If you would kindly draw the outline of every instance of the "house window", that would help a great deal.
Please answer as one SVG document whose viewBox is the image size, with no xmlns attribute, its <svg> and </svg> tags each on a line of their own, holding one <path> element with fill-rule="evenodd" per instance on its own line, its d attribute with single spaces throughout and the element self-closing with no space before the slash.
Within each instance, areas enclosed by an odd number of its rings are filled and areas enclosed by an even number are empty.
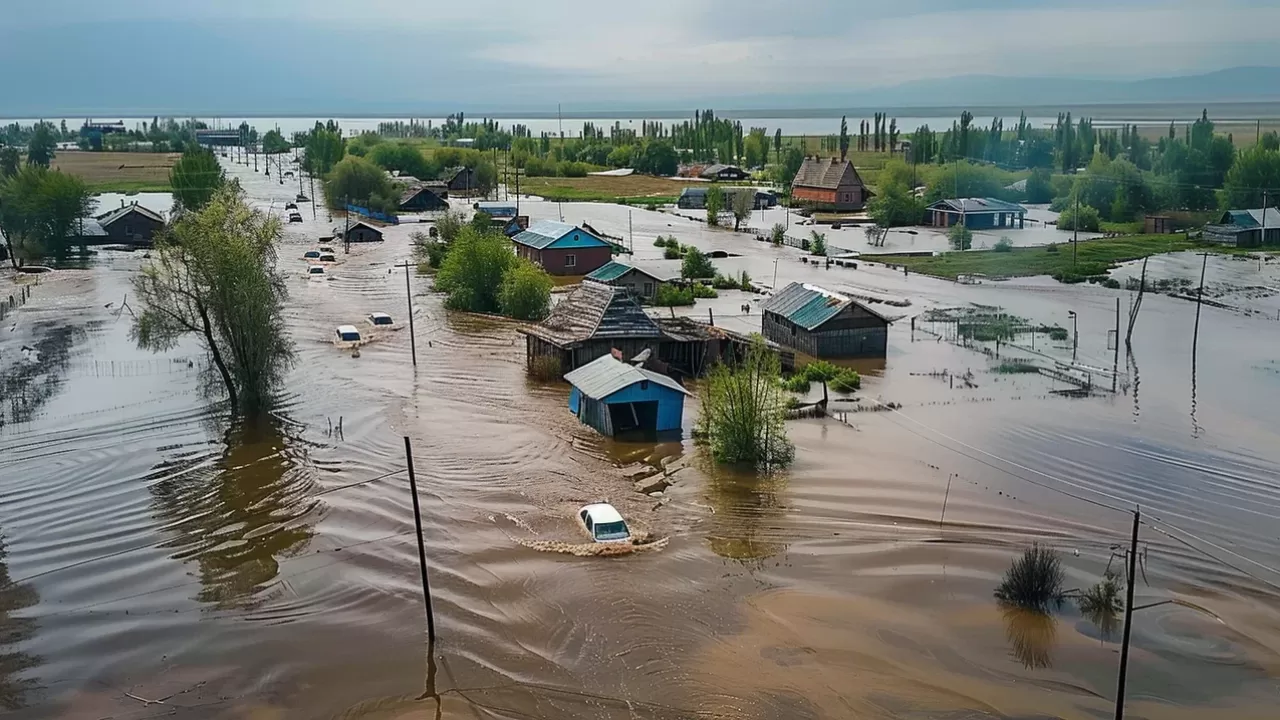
<svg viewBox="0 0 1280 720">
<path fill-rule="evenodd" d="M 649 282 L 643 283 L 643 293 L 645 297 L 651 297 L 654 293 L 653 283 Z"/>
<path fill-rule="evenodd" d="M 570 254 L 565 256 L 565 267 L 576 267 L 576 255 Z"/>
</svg>

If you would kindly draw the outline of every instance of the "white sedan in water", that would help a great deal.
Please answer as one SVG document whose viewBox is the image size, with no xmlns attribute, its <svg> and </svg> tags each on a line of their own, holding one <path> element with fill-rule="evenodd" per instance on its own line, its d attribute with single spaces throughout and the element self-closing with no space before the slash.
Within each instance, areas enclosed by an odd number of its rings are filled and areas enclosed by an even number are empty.
<svg viewBox="0 0 1280 720">
<path fill-rule="evenodd" d="M 607 503 L 596 503 L 582 507 L 579 512 L 579 517 L 587 531 L 595 542 L 604 543 L 620 543 L 629 541 L 631 537 L 628 527 L 619 512 L 611 505 Z"/>
</svg>

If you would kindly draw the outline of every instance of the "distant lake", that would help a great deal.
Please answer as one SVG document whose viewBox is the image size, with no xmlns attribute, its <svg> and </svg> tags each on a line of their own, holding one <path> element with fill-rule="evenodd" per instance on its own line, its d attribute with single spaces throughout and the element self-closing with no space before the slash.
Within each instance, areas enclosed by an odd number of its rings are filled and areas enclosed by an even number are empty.
<svg viewBox="0 0 1280 720">
<path fill-rule="evenodd" d="M 1221 125 L 1274 125 L 1280 118 L 1280 102 L 1173 104 L 1125 104 L 1007 107 L 970 107 L 976 125 L 988 126 L 994 117 L 1002 119 L 1006 129 L 1015 125 L 1024 111 L 1033 127 L 1052 127 L 1060 111 L 1071 111 L 1074 118 L 1093 117 L 1095 127 L 1113 127 L 1125 124 L 1164 126 L 1172 121 L 1181 124 L 1194 121 L 1207 108 L 1210 118 Z M 717 112 L 718 116 L 740 121 L 744 128 L 765 127 L 770 134 L 780 128 L 784 135 L 825 135 L 838 133 L 841 115 L 847 116 L 851 133 L 856 133 L 861 121 L 871 123 L 876 109 L 769 109 Z M 470 119 L 495 118 L 503 128 L 524 124 L 536 136 L 546 132 L 556 135 L 563 129 L 566 137 L 580 137 L 585 121 L 607 128 L 616 124 L 639 132 L 645 120 L 668 124 L 692 119 L 692 112 L 656 111 L 649 113 L 566 113 L 561 119 L 552 114 L 468 114 Z M 437 126 L 445 122 L 444 116 L 371 117 L 330 115 L 326 116 L 196 116 L 214 128 L 235 127 L 246 121 L 261 132 L 278 128 L 286 137 L 312 127 L 333 117 L 348 136 L 377 130 L 379 123 L 412 120 Z M 965 108 L 951 107 L 923 108 L 884 108 L 904 135 L 925 124 L 936 130 L 948 129 Z M 129 127 L 151 122 L 152 116 L 98 116 L 93 119 L 100 121 L 121 120 Z M 79 127 L 84 118 L 65 118 L 69 127 Z M 24 125 L 37 121 L 29 117 L 15 120 Z M 45 118 L 57 124 L 63 118 Z"/>
</svg>

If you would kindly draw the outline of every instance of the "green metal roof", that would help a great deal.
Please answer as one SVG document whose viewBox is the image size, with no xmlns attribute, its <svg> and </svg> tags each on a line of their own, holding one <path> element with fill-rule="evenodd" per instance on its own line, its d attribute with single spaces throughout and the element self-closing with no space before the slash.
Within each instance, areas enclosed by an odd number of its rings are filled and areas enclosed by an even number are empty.
<svg viewBox="0 0 1280 720">
<path fill-rule="evenodd" d="M 765 301 L 762 307 L 763 311 L 780 315 L 797 325 L 811 331 L 828 321 L 854 302 L 851 298 L 816 286 L 799 283 L 791 283 Z M 883 315 L 861 303 L 856 303 L 863 309 L 875 316 L 889 322 Z"/>
<path fill-rule="evenodd" d="M 607 283 L 617 279 L 633 269 L 631 266 L 617 261 L 611 261 L 586 276 L 586 279 Z"/>
</svg>

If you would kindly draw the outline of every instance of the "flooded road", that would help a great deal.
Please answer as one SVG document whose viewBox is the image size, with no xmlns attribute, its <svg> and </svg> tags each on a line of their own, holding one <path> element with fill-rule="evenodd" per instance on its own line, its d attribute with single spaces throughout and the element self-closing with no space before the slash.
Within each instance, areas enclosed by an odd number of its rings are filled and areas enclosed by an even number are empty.
<svg viewBox="0 0 1280 720">
<path fill-rule="evenodd" d="M 382 310 L 405 325 L 404 271 L 412 225 L 388 229 L 386 243 L 341 248 L 325 282 L 305 279 L 302 256 L 333 223 L 303 204 L 304 223 L 289 226 L 279 258 L 291 275 L 287 320 L 299 353 L 276 424 L 230 431 L 202 392 L 205 364 L 194 344 L 157 356 L 134 348 L 122 306 L 141 257 L 104 251 L 91 269 L 47 275 L 0 331 L 0 368 L 58 326 L 68 326 L 66 358 L 38 382 L 49 388 L 35 412 L 0 429 L 0 582 L 0 703 L 14 717 L 449 718 L 632 717 L 860 718 L 1097 717 L 1111 708 L 1119 646 L 1069 607 L 1048 622 L 1002 614 L 990 594 L 1012 557 L 1035 538 L 1061 551 L 1071 588 L 1094 583 L 1129 530 L 1130 516 L 1101 506 L 1139 503 L 1149 514 L 1137 602 L 1182 601 L 1137 614 L 1129 678 L 1130 716 L 1151 718 L 1273 718 L 1280 654 L 1280 578 L 1262 568 L 1279 566 L 1276 408 L 1280 399 L 1280 324 L 1263 316 L 1203 307 L 1195 379 L 1191 376 L 1193 302 L 1148 294 L 1134 331 L 1132 360 L 1120 352 L 1125 392 L 1068 400 L 1047 377 L 992 374 L 994 360 L 899 322 L 891 328 L 887 361 L 863 365 L 865 403 L 901 402 L 902 410 L 789 422 L 797 463 L 776 478 L 746 478 L 709 467 L 689 440 L 656 445 L 608 441 L 581 425 L 565 410 L 566 387 L 526 380 L 522 339 L 512 322 L 445 313 L 425 278 L 412 277 L 418 363 L 412 366 L 408 330 L 382 332 L 355 358 L 328 342 L 334 327 Z M 656 234 L 736 254 L 715 263 L 770 285 L 799 280 L 902 302 L 892 315 L 978 302 L 1042 323 L 1072 328 L 1068 310 L 1078 313 L 1077 364 L 1110 369 L 1116 297 L 1127 323 L 1129 293 L 1038 279 L 963 287 L 873 266 L 823 269 L 799 262 L 800 254 L 664 214 L 615 206 L 529 202 L 521 211 L 591 225 L 634 242 L 639 259 L 657 259 Z M 571 517 L 580 504 L 610 500 L 639 528 L 667 540 L 655 551 L 587 558 L 554 549 L 585 540 Z M 439 641 L 429 662 L 402 440 L 413 441 Z M 759 330 L 758 295 L 729 292 L 688 312 L 740 330 Z M 687 465 L 662 501 L 636 493 L 621 466 Z M 229 165 L 260 205 L 279 210 L 297 189 Z M 1071 344 L 1041 339 L 1034 352 L 1070 359 Z M 936 372 L 972 374 L 974 387 L 953 388 Z M 1166 522 L 1222 548 L 1195 542 Z"/>
</svg>

